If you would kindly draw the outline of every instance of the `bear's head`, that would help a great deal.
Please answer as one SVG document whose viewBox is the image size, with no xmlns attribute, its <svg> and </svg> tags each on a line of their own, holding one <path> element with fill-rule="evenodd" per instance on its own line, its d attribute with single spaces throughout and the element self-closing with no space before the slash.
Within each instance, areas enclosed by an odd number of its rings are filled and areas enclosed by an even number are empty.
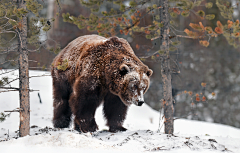
<svg viewBox="0 0 240 153">
<path fill-rule="evenodd" d="M 137 58 L 132 49 L 126 40 L 120 38 L 114 37 L 112 37 L 107 43 L 109 44 L 110 48 L 109 54 L 107 55 L 105 59 L 108 59 L 107 62 L 106 70 L 105 70 L 107 78 L 107 83 L 109 87 L 110 92 L 116 95 L 121 99 L 124 104 L 128 106 L 132 104 L 134 104 L 138 106 L 140 106 L 144 103 L 144 99 L 143 96 L 149 88 L 150 78 L 153 72 Z"/>
<path fill-rule="evenodd" d="M 149 87 L 150 79 L 151 74 L 152 76 L 152 70 L 149 69 L 145 67 L 145 69 L 143 69 L 133 64 L 127 63 L 129 64 L 122 64 L 119 68 L 119 72 L 121 76 L 119 81 L 120 83 L 119 85 L 120 91 L 118 94 L 118 95 L 125 105 L 136 104 L 134 105 L 140 106 L 144 103 L 144 99 L 143 95 L 145 94 Z"/>
</svg>

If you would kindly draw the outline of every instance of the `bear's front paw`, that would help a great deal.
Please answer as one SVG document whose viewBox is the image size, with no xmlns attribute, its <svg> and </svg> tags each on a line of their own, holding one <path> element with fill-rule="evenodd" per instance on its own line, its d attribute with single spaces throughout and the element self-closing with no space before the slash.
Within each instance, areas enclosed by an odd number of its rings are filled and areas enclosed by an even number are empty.
<svg viewBox="0 0 240 153">
<path fill-rule="evenodd" d="M 95 119 L 88 120 L 84 119 L 81 119 L 77 122 L 79 123 L 78 126 L 79 124 L 78 128 L 80 128 L 75 130 L 77 130 L 85 133 L 90 132 L 94 132 L 99 129 L 98 128 L 98 127 L 95 121 Z"/>
<path fill-rule="evenodd" d="M 109 131 L 110 132 L 116 133 L 117 132 L 122 131 L 126 131 L 127 129 L 121 126 L 110 126 Z"/>
</svg>

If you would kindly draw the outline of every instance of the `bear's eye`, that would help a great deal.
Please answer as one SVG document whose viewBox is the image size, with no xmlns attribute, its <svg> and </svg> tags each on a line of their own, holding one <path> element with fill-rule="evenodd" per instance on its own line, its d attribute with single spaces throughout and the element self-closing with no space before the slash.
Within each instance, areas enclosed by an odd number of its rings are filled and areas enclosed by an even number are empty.
<svg viewBox="0 0 240 153">
<path fill-rule="evenodd" d="M 134 85 L 134 89 L 138 89 L 138 86 L 136 85 Z"/>
</svg>

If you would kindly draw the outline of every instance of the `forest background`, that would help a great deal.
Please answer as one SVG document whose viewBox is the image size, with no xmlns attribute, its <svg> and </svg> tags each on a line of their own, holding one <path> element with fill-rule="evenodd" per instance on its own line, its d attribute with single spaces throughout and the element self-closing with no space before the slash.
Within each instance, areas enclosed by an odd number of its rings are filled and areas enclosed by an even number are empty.
<svg viewBox="0 0 240 153">
<path fill-rule="evenodd" d="M 211 40 L 210 44 L 207 48 L 200 45 L 198 41 L 191 39 L 180 39 L 181 43 L 177 51 L 171 52 L 172 61 L 171 64 L 172 70 L 180 71 L 180 73 L 173 73 L 172 77 L 173 95 L 176 101 L 174 105 L 175 109 L 174 116 L 184 118 L 219 123 L 230 125 L 240 128 L 240 53 L 240 48 L 235 48 L 229 44 L 224 36 L 219 36 Z M 49 19 L 55 18 L 51 29 L 47 35 L 42 35 L 42 40 L 49 38 L 55 41 L 49 41 L 47 45 L 51 46 L 58 42 L 61 48 L 62 49 L 72 40 L 80 36 L 92 33 L 85 29 L 80 30 L 76 25 L 64 22 L 61 13 L 68 13 L 75 16 L 81 15 L 88 16 L 91 12 L 89 9 L 81 5 L 79 0 L 60 0 L 61 9 L 59 9 L 59 5 L 53 0 L 38 0 L 44 7 L 40 14 Z M 145 96 L 146 103 L 156 110 L 160 110 L 162 108 L 160 100 L 162 99 L 162 82 L 161 77 L 160 64 L 150 59 L 147 59 L 143 62 L 150 67 L 154 72 L 151 80 L 151 84 L 149 89 Z M 51 63 L 56 54 L 47 50 L 42 47 L 41 52 L 31 52 L 29 55 L 29 59 L 39 62 L 30 62 L 29 64 L 30 70 L 42 70 L 49 71 Z M 116 36 L 127 39 L 138 57 L 145 54 L 152 44 L 150 40 L 146 39 L 145 35 L 140 34 L 133 37 L 119 33 Z M 181 31 L 189 27 L 189 21 L 196 23 L 202 21 L 191 13 L 187 18 L 180 16 L 175 20 L 175 23 Z M 214 4 L 212 10 L 203 10 L 207 13 L 211 13 L 216 15 L 214 20 L 206 21 L 209 26 L 216 26 L 216 21 L 226 22 L 220 14 L 215 11 L 219 11 L 214 1 L 210 1 Z M 5 62 L 6 59 L 11 59 L 12 53 L 0 55 L 0 68 L 5 69 L 13 69 L 17 66 L 9 62 Z M 192 103 L 192 96 L 183 92 L 186 91 L 190 91 L 194 93 L 203 93 L 209 96 L 209 100 Z M 240 16 L 240 8 L 234 10 L 234 18 L 239 20 Z M 152 18 L 144 18 L 146 25 L 152 22 Z M 101 9 L 110 10 L 112 6 L 110 5 L 106 5 Z M 211 95 L 212 91 L 217 94 L 212 100 Z M 206 89 L 201 86 L 202 82 L 206 83 Z M 235 1 L 232 1 L 233 6 Z"/>
</svg>

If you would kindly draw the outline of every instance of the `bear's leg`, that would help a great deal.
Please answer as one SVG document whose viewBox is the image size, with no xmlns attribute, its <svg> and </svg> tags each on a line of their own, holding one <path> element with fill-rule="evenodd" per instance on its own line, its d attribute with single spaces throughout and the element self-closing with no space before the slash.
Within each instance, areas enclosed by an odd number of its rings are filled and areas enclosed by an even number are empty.
<svg viewBox="0 0 240 153">
<path fill-rule="evenodd" d="M 53 105 L 54 109 L 53 116 L 53 126 L 56 128 L 65 128 L 69 127 L 69 126 L 71 119 L 71 114 L 72 116 L 71 110 L 69 106 L 68 99 L 69 101 L 69 91 L 67 90 L 68 88 L 64 83 L 53 80 L 53 98 L 54 100 Z"/>
<path fill-rule="evenodd" d="M 104 108 L 103 106 L 104 115 L 107 120 L 107 124 L 109 127 L 109 131 L 111 132 L 124 131 L 128 130 L 126 128 L 122 127 L 123 121 L 125 120 L 126 114 L 128 108 L 121 100 L 118 96 L 114 95 L 113 94 L 109 92 L 105 97 L 104 100 Z"/>
<path fill-rule="evenodd" d="M 73 92 L 70 98 L 69 102 L 73 113 L 75 117 L 74 121 L 75 129 L 76 130 L 80 132 L 93 132 L 97 130 L 98 128 L 94 118 L 96 109 L 99 106 L 100 102 L 99 98 L 100 90 L 98 87 L 94 86 L 95 81 L 92 79 L 88 80 L 87 78 L 80 78 L 82 79 L 77 79 L 76 83 L 74 85 Z"/>
</svg>

